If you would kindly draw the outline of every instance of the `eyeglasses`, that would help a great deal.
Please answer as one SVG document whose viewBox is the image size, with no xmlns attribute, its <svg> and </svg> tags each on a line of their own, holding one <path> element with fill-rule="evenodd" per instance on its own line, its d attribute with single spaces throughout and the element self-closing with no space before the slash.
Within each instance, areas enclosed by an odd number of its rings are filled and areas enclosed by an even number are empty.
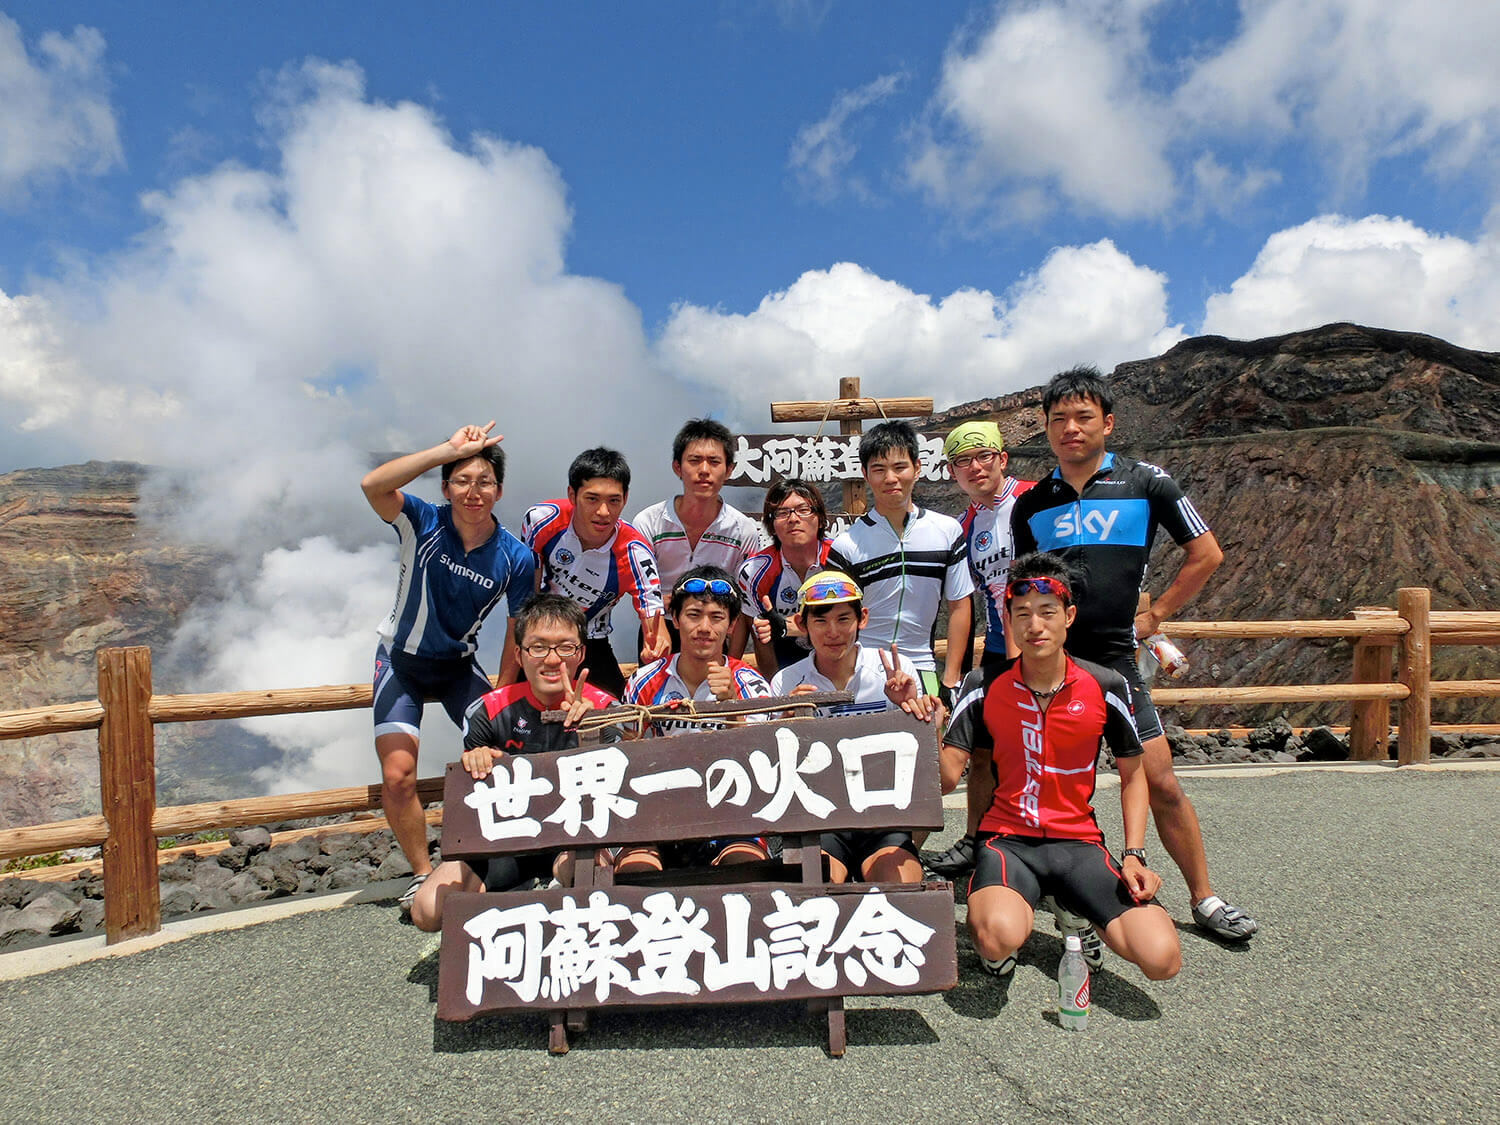
<svg viewBox="0 0 1500 1125">
<path fill-rule="evenodd" d="M 555 653 L 561 660 L 568 660 L 578 655 L 583 649 L 583 645 L 575 641 L 567 641 L 554 644 L 549 644 L 537 641 L 526 644 L 523 649 L 524 653 L 533 660 L 543 660 L 551 653 Z"/>
<path fill-rule="evenodd" d="M 735 588 L 731 583 L 721 579 L 690 578 L 681 582 L 678 589 L 687 594 L 702 594 L 706 592 L 719 595 L 728 595 L 735 592 Z"/>
<path fill-rule="evenodd" d="M 805 519 L 814 515 L 814 509 L 809 505 L 804 504 L 795 506 L 777 508 L 773 512 L 773 522 L 780 522 L 793 519 Z"/>
<path fill-rule="evenodd" d="M 840 578 L 816 582 L 807 587 L 801 594 L 800 601 L 803 606 L 856 600 L 862 600 L 862 592 L 851 580 Z"/>
<path fill-rule="evenodd" d="M 473 478 L 465 477 L 453 477 L 447 482 L 450 488 L 465 492 L 476 488 L 483 492 L 498 488 L 498 481 L 492 477 Z"/>
<path fill-rule="evenodd" d="M 1005 595 L 1006 602 L 1030 593 L 1047 594 L 1056 596 L 1066 604 L 1071 603 L 1071 596 L 1067 587 L 1057 579 L 1049 577 L 1022 579 L 1011 582 L 1007 587 Z"/>
<path fill-rule="evenodd" d="M 998 451 L 992 450 L 982 450 L 969 454 L 961 454 L 950 459 L 949 463 L 954 469 L 962 471 L 973 465 L 977 465 L 981 467 L 987 467 L 999 456 Z"/>
</svg>

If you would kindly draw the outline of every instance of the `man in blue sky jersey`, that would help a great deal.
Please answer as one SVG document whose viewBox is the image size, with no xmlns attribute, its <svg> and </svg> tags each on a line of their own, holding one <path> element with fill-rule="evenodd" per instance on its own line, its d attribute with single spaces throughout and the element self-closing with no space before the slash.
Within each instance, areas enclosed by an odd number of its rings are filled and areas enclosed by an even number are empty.
<svg viewBox="0 0 1500 1125">
<path fill-rule="evenodd" d="M 1160 837 L 1188 883 L 1195 922 L 1221 938 L 1243 942 L 1256 932 L 1256 922 L 1212 892 L 1198 817 L 1173 773 L 1170 748 L 1135 661 L 1135 647 L 1196 595 L 1224 558 L 1215 537 L 1183 491 L 1162 468 L 1105 451 L 1114 424 L 1112 395 L 1098 370 L 1080 366 L 1056 375 L 1044 390 L 1042 408 L 1049 443 L 1058 460 L 1057 468 L 1016 500 L 1011 517 L 1016 555 L 1046 550 L 1066 558 L 1081 574 L 1077 617 L 1066 639 L 1068 654 L 1115 669 L 1129 680 L 1150 790 L 1151 806 Z M 1186 555 L 1174 579 L 1147 609 L 1136 612 L 1157 527 L 1165 528 Z"/>
<path fill-rule="evenodd" d="M 490 683 L 475 659 L 478 632 L 487 614 L 505 597 L 512 618 L 533 594 L 535 570 L 531 551 L 498 523 L 492 512 L 502 491 L 505 461 L 492 420 L 486 426 L 465 425 L 437 447 L 389 460 L 363 477 L 362 488 L 371 508 L 399 535 L 401 564 L 395 605 L 379 629 L 373 696 L 375 747 L 382 769 L 382 804 L 397 841 L 413 870 L 413 882 L 399 901 L 404 911 L 431 870 L 426 843 L 426 824 L 416 790 L 416 771 L 422 708 L 426 699 L 437 699 L 460 728 L 469 705 L 490 690 Z M 422 474 L 441 465 L 443 505 L 433 505 L 401 489 Z M 520 667 L 511 625 L 508 621 L 499 669 L 501 685 L 516 680 Z"/>
</svg>

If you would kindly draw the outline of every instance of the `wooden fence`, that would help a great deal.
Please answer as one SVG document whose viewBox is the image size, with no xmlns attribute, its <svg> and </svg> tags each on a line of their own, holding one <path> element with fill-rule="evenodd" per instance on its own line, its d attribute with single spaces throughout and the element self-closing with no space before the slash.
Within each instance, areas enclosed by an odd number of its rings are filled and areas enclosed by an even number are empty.
<svg viewBox="0 0 1500 1125">
<path fill-rule="evenodd" d="M 106 941 L 112 943 L 160 929 L 157 838 L 195 832 L 380 808 L 379 784 L 160 808 L 156 804 L 154 730 L 156 724 L 368 708 L 372 689 L 362 684 L 293 689 L 180 695 L 153 695 L 149 648 L 103 648 L 97 651 L 98 700 L 0 713 L 0 741 L 98 728 L 102 815 L 0 831 L 0 859 L 102 845 Z M 1300 638 L 1347 637 L 1356 639 L 1351 684 L 1153 689 L 1152 698 L 1159 707 L 1292 702 L 1352 703 L 1351 759 L 1386 759 L 1391 703 L 1398 703 L 1398 765 L 1425 762 L 1430 753 L 1432 699 L 1500 697 L 1500 679 L 1432 681 L 1431 648 L 1440 644 L 1500 644 L 1500 612 L 1431 612 L 1428 588 L 1402 588 L 1395 608 L 1357 609 L 1350 619 L 1170 623 L 1173 638 Z M 418 796 L 426 803 L 441 799 L 441 777 L 421 779 Z M 1393 655 L 1397 678 L 1389 679 Z"/>
</svg>

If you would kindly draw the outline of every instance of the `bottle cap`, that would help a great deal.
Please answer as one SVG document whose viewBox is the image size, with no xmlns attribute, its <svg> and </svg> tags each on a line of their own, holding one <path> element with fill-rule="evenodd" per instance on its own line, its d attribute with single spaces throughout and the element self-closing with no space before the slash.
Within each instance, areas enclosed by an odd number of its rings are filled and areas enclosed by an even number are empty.
<svg viewBox="0 0 1500 1125">
<path fill-rule="evenodd" d="M 1074 934 L 1069 934 L 1065 936 L 1065 948 L 1069 950 L 1081 951 L 1081 939 L 1080 935 Z"/>
</svg>

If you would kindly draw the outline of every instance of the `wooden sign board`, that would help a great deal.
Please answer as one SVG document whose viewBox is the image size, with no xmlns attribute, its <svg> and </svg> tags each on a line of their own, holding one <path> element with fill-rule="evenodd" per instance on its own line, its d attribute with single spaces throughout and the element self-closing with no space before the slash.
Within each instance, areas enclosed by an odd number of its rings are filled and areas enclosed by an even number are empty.
<svg viewBox="0 0 1500 1125">
<path fill-rule="evenodd" d="M 475 781 L 459 763 L 450 764 L 445 779 L 442 851 L 445 858 L 469 858 L 592 846 L 868 828 L 941 828 L 943 823 L 935 728 L 897 709 L 869 715 L 751 723 L 738 727 L 500 759 L 489 777 Z"/>
<path fill-rule="evenodd" d="M 821 435 L 751 434 L 738 436 L 735 463 L 726 485 L 763 486 L 781 478 L 797 478 L 816 484 L 862 480 L 858 452 L 861 434 Z M 918 442 L 921 461 L 919 479 L 936 483 L 947 479 L 941 439 L 918 433 Z"/>
<path fill-rule="evenodd" d="M 956 984 L 954 905 L 951 884 L 896 884 L 816 886 L 755 884 L 661 889 L 622 886 L 534 893 L 451 894 L 445 899 L 440 954 L 437 1018 L 456 1022 L 489 1011 L 680 1003 L 718 1003 L 937 992 Z"/>
</svg>

